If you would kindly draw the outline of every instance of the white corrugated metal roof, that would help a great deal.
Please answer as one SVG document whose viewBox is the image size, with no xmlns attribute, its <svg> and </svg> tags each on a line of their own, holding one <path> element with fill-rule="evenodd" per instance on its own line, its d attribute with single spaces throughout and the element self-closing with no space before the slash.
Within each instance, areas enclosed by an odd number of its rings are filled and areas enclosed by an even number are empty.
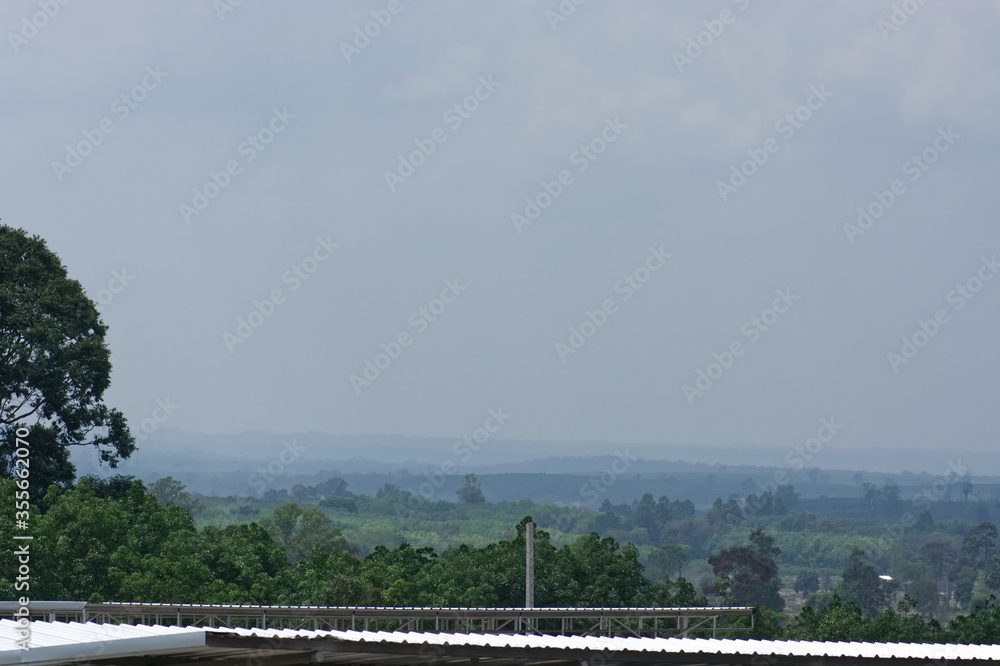
<svg viewBox="0 0 1000 666">
<path fill-rule="evenodd" d="M 744 654 L 880 658 L 895 658 L 1000 660 L 1000 645 L 912 644 L 900 643 L 827 642 L 722 639 L 626 637 L 562 636 L 507 634 L 423 633 L 352 631 L 249 629 L 234 628 L 224 630 L 244 635 L 253 635 L 265 638 L 306 638 L 335 637 L 341 640 L 357 642 L 442 645 L 460 645 L 523 648 L 545 648 L 653 652 L 681 654 L 710 654 L 729 655 Z"/>
<path fill-rule="evenodd" d="M 672 655 L 671 663 L 676 663 L 688 654 L 696 664 L 698 655 L 738 656 L 748 663 L 751 656 L 853 658 L 1000 661 L 1000 645 L 965 645 L 774 641 L 722 639 L 607 637 L 425 633 L 275 629 L 212 628 L 133 625 L 103 625 L 91 623 L 31 622 L 30 651 L 17 649 L 13 620 L 0 620 L 0 664 L 31 664 L 38 666 L 63 663 L 86 656 L 92 662 L 134 656 L 169 655 L 181 662 L 247 656 L 261 645 L 252 639 L 298 641 L 288 644 L 289 654 L 309 652 L 311 641 L 323 652 L 321 642 L 337 651 L 329 654 L 375 654 L 367 660 L 379 664 L 379 646 L 414 647 L 414 657 L 421 646 L 457 647 L 479 651 L 484 657 L 508 648 L 616 653 L 624 662 L 631 656 Z M 401 660 L 400 654 L 385 654 L 380 663 Z M 220 637 L 226 639 L 224 648 L 212 642 Z M 422 660 L 434 659 L 424 654 Z"/>
<path fill-rule="evenodd" d="M 22 650 L 17 645 L 18 638 L 15 632 L 16 622 L 9 619 L 0 619 L 0 664 L 51 664 L 68 663 L 85 656 L 96 660 L 133 656 L 137 654 L 171 654 L 205 645 L 205 628 L 197 628 L 132 625 L 109 625 L 34 621 L 30 623 L 29 650 Z"/>
</svg>

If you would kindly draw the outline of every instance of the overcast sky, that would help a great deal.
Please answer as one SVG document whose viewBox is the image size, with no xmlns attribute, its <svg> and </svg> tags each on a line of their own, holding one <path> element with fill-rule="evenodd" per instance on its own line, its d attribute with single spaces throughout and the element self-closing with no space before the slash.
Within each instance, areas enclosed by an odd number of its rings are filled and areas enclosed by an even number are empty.
<svg viewBox="0 0 1000 666">
<path fill-rule="evenodd" d="M 133 423 L 220 434 L 248 430 L 462 436 L 485 424 L 490 408 L 509 415 L 495 436 L 520 439 L 796 444 L 833 418 L 837 446 L 997 450 L 999 268 L 1000 4 L 992 2 L 746 2 L 364 2 L 48 2 L 35 0 L 0 5 L 2 221 L 43 236 L 102 310 L 115 369 L 107 399 Z"/>
</svg>

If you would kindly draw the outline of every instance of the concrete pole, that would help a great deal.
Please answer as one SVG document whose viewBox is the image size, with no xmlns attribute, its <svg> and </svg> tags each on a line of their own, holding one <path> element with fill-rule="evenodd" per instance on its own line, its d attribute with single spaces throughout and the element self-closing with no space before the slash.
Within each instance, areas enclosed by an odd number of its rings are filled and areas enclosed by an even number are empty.
<svg viewBox="0 0 1000 666">
<path fill-rule="evenodd" d="M 526 554 L 526 589 L 525 608 L 534 608 L 534 525 L 531 521 L 525 524 Z"/>
</svg>

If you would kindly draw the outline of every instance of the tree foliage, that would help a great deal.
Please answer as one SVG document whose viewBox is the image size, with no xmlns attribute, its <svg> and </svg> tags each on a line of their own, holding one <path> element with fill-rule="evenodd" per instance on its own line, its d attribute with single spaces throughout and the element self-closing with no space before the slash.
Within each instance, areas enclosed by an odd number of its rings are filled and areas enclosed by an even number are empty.
<svg viewBox="0 0 1000 666">
<path fill-rule="evenodd" d="M 708 561 L 719 580 L 717 590 L 720 595 L 736 603 L 764 605 L 771 609 L 779 612 L 784 609 L 784 601 L 780 595 L 780 581 L 777 576 L 778 568 L 775 559 L 782 552 L 774 543 L 774 537 L 764 533 L 762 529 L 754 529 L 749 538 L 750 544 L 726 549 L 709 557 Z"/>
<path fill-rule="evenodd" d="M 797 576 L 793 589 L 797 592 L 801 594 L 807 595 L 812 593 L 818 591 L 820 583 L 819 576 L 814 572 L 804 572 Z"/>
<path fill-rule="evenodd" d="M 286 502 L 259 522 L 197 528 L 191 516 L 176 500 L 184 496 L 183 486 L 172 479 L 162 479 L 150 488 L 126 475 L 108 478 L 84 477 L 71 488 L 50 487 L 42 505 L 33 507 L 32 598 L 198 603 L 362 605 L 520 606 L 524 599 L 524 526 L 532 518 L 524 517 L 505 537 L 480 547 L 461 545 L 440 550 L 406 544 L 376 547 L 366 558 L 359 557 L 329 516 L 319 509 Z M 744 532 L 742 542 L 710 557 L 727 602 L 760 603 L 750 638 L 771 639 L 996 643 L 1000 638 L 1000 609 L 977 591 L 969 603 L 972 613 L 953 619 L 946 628 L 927 618 L 918 595 L 906 594 L 899 603 L 862 596 L 862 590 L 885 584 L 860 548 L 845 558 L 844 582 L 809 598 L 823 603 L 806 607 L 796 618 L 785 618 L 774 598 L 778 559 L 784 555 L 773 534 L 757 529 Z M 535 533 L 536 603 L 540 606 L 696 606 L 710 603 L 684 578 L 655 582 L 646 575 L 637 546 L 595 533 L 582 534 L 558 548 L 548 528 Z M 908 594 L 933 585 L 933 566 L 938 551 L 947 552 L 948 534 L 921 536 L 932 547 L 912 549 L 923 556 L 893 561 Z M 980 571 L 963 564 L 960 579 L 981 590 L 994 581 L 994 559 Z M 663 557 L 650 559 L 671 573 L 686 549 L 675 543 L 649 551 Z M 390 504 L 393 498 L 413 499 L 404 492 L 387 489 L 379 499 L 362 496 L 336 499 Z M 0 502 L 13 503 L 16 486 L 13 481 L 1 481 Z M 13 532 L 13 515 L 0 512 L 0 535 Z M 538 525 L 553 521 L 552 507 L 538 507 Z M 0 566 L 16 569 L 13 551 L 0 554 Z M 14 580 L 0 581 L 0 594 L 15 597 Z M 816 580 L 803 574 L 797 586 L 809 591 Z M 450 503 L 464 512 L 475 511 L 475 506 Z M 990 534 L 985 526 L 972 535 Z"/>
<path fill-rule="evenodd" d="M 820 613 L 808 606 L 785 627 L 782 637 L 789 640 L 889 642 L 938 642 L 943 638 L 940 626 L 935 622 L 926 623 L 919 615 L 909 613 L 913 606 L 913 600 L 904 598 L 895 610 L 889 608 L 874 616 L 869 615 L 866 611 L 853 603 L 843 601 L 838 597 Z"/>
<path fill-rule="evenodd" d="M 323 511 L 317 508 L 304 509 L 294 502 L 276 508 L 272 518 L 265 518 L 260 521 L 261 526 L 270 533 L 274 541 L 284 549 L 290 562 L 294 564 L 306 558 L 315 550 L 325 553 L 349 550 L 349 546 L 340 529 L 335 527 Z"/>
<path fill-rule="evenodd" d="M 872 618 L 890 605 L 894 587 L 891 582 L 882 579 L 875 568 L 865 560 L 865 551 L 858 547 L 853 547 L 840 583 L 836 586 L 835 592 L 841 595 L 845 600 L 854 604 Z"/>
<path fill-rule="evenodd" d="M 465 474 L 464 483 L 456 492 L 461 502 L 468 503 L 484 503 L 486 499 L 475 474 Z"/>
<path fill-rule="evenodd" d="M 997 545 L 1000 540 L 1000 533 L 995 525 L 989 522 L 983 522 L 971 528 L 965 537 L 962 544 L 962 554 L 969 558 L 977 568 L 989 560 L 997 551 Z"/>
<path fill-rule="evenodd" d="M 111 363 L 105 340 L 107 329 L 78 281 L 70 279 L 63 264 L 40 237 L 0 224 L 0 358 L 0 439 L 9 477 L 11 435 L 20 425 L 31 428 L 30 437 L 40 446 L 31 456 L 39 471 L 33 473 L 33 482 L 44 490 L 50 481 L 66 487 L 70 466 L 64 447 L 88 444 L 97 448 L 101 460 L 113 467 L 133 453 L 135 446 L 124 415 L 103 403 L 103 396 L 110 383 Z"/>
<path fill-rule="evenodd" d="M 152 483 L 149 488 L 149 492 L 164 506 L 171 503 L 176 504 L 192 514 L 196 514 L 203 508 L 202 504 L 193 498 L 191 494 L 185 491 L 186 486 L 171 476 L 167 476 Z"/>
</svg>

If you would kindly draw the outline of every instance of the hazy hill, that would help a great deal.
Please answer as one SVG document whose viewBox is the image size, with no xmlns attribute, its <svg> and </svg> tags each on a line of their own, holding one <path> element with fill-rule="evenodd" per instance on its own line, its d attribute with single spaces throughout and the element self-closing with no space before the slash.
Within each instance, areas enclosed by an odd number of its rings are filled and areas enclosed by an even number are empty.
<svg viewBox="0 0 1000 666">
<path fill-rule="evenodd" d="M 892 473 L 906 496 L 932 486 L 935 478 L 950 472 L 948 463 L 970 465 L 977 477 L 977 492 L 990 492 L 988 476 L 1000 476 L 1000 453 L 834 449 L 827 446 L 801 466 L 793 448 L 735 445 L 712 447 L 670 443 L 625 445 L 590 442 L 535 442 L 515 440 L 490 440 L 476 450 L 456 439 L 373 435 L 339 436 L 313 432 L 282 435 L 260 432 L 214 435 L 165 430 L 139 442 L 139 451 L 117 471 L 149 481 L 168 475 L 183 481 L 194 492 L 219 495 L 250 494 L 272 488 L 288 488 L 295 483 L 315 484 L 336 473 L 347 480 L 353 492 L 371 494 L 386 481 L 417 493 L 430 491 L 435 497 L 452 500 L 465 472 L 477 472 L 489 497 L 495 501 L 529 498 L 569 503 L 591 503 L 597 496 L 617 502 L 628 501 L 646 492 L 710 504 L 715 498 L 760 491 L 769 484 L 791 482 L 804 497 L 859 497 L 863 482 L 881 483 Z M 74 456 L 80 474 L 108 474 L 88 451 Z"/>
</svg>

